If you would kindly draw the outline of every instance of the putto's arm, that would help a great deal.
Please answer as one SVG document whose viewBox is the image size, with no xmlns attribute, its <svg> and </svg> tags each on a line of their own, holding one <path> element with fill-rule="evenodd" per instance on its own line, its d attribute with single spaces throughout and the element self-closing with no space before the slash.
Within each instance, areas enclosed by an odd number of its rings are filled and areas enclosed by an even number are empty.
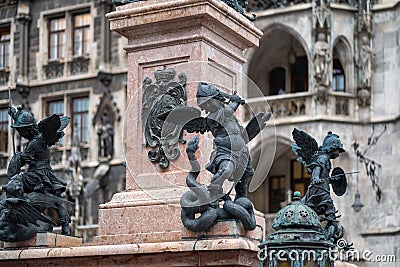
<svg viewBox="0 0 400 267">
<path fill-rule="evenodd" d="M 238 96 L 236 95 L 231 95 L 229 98 L 230 101 L 229 106 L 232 110 L 236 111 L 239 106 L 245 104 L 245 101 Z"/>
<path fill-rule="evenodd" d="M 320 178 L 321 171 L 321 167 L 319 166 L 317 166 L 313 169 L 312 174 L 311 183 L 314 184 L 318 184 L 322 182 L 322 180 Z"/>
</svg>

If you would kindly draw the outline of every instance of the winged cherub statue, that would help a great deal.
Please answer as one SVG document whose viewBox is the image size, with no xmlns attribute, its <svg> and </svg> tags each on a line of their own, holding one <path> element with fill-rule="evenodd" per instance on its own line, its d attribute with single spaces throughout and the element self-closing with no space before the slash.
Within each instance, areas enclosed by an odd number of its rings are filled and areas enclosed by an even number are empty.
<svg viewBox="0 0 400 267">
<path fill-rule="evenodd" d="M 8 174 L 9 180 L 19 174 L 24 193 L 29 194 L 34 192 L 39 194 L 34 194 L 36 202 L 34 205 L 38 210 L 50 207 L 45 203 L 52 203 L 58 214 L 58 221 L 62 228 L 62 233 L 66 235 L 70 235 L 69 223 L 70 219 L 66 208 L 61 205 L 62 200 L 60 196 L 66 189 L 66 183 L 54 175 L 53 171 L 50 165 L 50 147 L 55 144 L 58 140 L 64 136 L 63 129 L 69 124 L 70 118 L 66 116 L 61 117 L 54 114 L 44 119 L 37 124 L 33 116 L 30 112 L 20 109 L 17 112 L 14 108 L 10 107 L 8 111 L 14 122 L 11 127 L 17 130 L 20 136 L 28 140 L 28 142 L 23 152 L 16 153 L 12 158 L 8 167 Z M 28 165 L 27 172 L 20 173 L 21 166 Z"/>
<path fill-rule="evenodd" d="M 302 202 L 317 212 L 327 222 L 326 227 L 328 237 L 336 241 L 342 237 L 344 233 L 344 227 L 339 228 L 336 214 L 337 212 L 330 194 L 330 183 L 336 195 L 340 196 L 345 193 L 347 186 L 347 181 L 344 171 L 339 167 L 334 168 L 330 174 L 332 167 L 331 160 L 336 158 L 345 151 L 338 135 L 329 132 L 324 139 L 322 146 L 319 147 L 315 139 L 308 134 L 295 128 L 292 133 L 293 138 L 295 142 L 292 143 L 292 151 L 298 156 L 297 160 L 305 166 L 306 170 L 311 176 L 311 182 L 305 195 L 302 200 Z"/>
<path fill-rule="evenodd" d="M 52 225 L 55 225 L 52 219 L 38 211 L 31 203 L 30 199 L 24 197 L 24 193 L 21 175 L 16 175 L 10 179 L 7 185 L 2 186 L 2 191 L 6 191 L 6 198 L 0 201 L 0 240 L 8 242 L 14 242 L 27 240 L 36 234 L 37 232 L 42 230 L 39 226 L 38 221 Z"/>
<path fill-rule="evenodd" d="M 255 229 L 255 221 L 252 203 L 247 197 L 248 180 L 254 173 L 250 158 L 249 151 L 246 145 L 253 138 L 264 128 L 265 124 L 271 117 L 271 113 L 259 113 L 249 123 L 245 130 L 240 124 L 234 114 L 238 107 L 246 102 L 235 94 L 231 95 L 222 92 L 212 85 L 205 83 L 199 83 L 196 96 L 198 107 L 207 113 L 206 117 L 201 117 L 201 111 L 196 108 L 187 106 L 177 107 L 167 114 L 161 114 L 166 123 L 180 124 L 184 130 L 190 133 L 196 132 L 203 134 L 208 131 L 214 136 L 213 143 L 213 151 L 209 162 L 205 168 L 213 174 L 210 185 L 206 188 L 196 180 L 200 172 L 200 167 L 195 155 L 198 148 L 199 140 L 197 136 L 188 141 L 186 150 L 192 168 L 187 177 L 186 182 L 191 191 L 185 193 L 181 198 L 182 216 L 182 222 L 189 230 L 197 232 L 209 229 L 216 219 L 222 219 L 235 218 L 241 220 L 247 230 Z M 234 202 L 229 196 L 234 186 L 236 194 Z M 223 209 L 219 208 L 218 202 L 224 201 Z M 202 215 L 195 217 L 196 213 Z"/>
</svg>

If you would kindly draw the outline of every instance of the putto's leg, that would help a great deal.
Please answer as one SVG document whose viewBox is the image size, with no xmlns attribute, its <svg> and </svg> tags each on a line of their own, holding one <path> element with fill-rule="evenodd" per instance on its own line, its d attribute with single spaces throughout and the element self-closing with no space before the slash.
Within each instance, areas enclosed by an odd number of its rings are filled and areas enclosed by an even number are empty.
<svg viewBox="0 0 400 267">
<path fill-rule="evenodd" d="M 208 189 L 212 198 L 214 199 L 217 197 L 222 197 L 223 193 L 223 188 L 222 186 L 225 180 L 226 180 L 233 175 L 234 171 L 234 163 L 228 160 L 224 160 L 219 164 L 217 173 L 212 177 L 211 183 L 208 187 Z"/>
</svg>

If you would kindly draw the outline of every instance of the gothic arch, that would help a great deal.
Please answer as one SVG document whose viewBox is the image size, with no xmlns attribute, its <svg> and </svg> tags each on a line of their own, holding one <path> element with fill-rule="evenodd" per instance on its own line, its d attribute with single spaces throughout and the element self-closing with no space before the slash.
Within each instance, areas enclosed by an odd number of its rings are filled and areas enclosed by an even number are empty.
<svg viewBox="0 0 400 267">
<path fill-rule="evenodd" d="M 249 59 L 248 75 L 257 85 L 261 90 L 264 95 L 272 95 L 271 91 L 276 93 L 276 88 L 270 88 L 269 76 L 269 72 L 276 67 L 283 67 L 286 71 L 286 93 L 293 93 L 301 90 L 295 90 L 293 81 L 297 80 L 292 74 L 295 68 L 305 70 L 306 73 L 301 74 L 304 81 L 303 90 L 308 91 L 308 87 L 310 68 L 310 57 L 308 48 L 304 39 L 297 31 L 289 27 L 279 23 L 275 23 L 265 28 L 263 37 L 260 42 L 260 47 L 251 51 L 248 55 Z M 253 95 L 250 91 L 248 97 L 257 97 L 260 95 Z M 301 61 L 302 67 L 299 67 L 299 65 Z"/>
<path fill-rule="evenodd" d="M 355 84 L 354 81 L 354 70 L 353 55 L 350 43 L 349 42 L 346 37 L 342 36 L 338 36 L 334 41 L 333 43 L 332 50 L 333 59 L 337 58 L 340 62 L 344 70 L 345 76 L 346 92 L 353 93 L 354 93 Z"/>
</svg>

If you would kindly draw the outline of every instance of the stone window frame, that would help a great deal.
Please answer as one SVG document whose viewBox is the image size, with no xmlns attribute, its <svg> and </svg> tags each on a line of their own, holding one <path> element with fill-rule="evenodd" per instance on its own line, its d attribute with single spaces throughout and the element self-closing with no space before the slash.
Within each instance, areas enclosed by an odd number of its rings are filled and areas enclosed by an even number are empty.
<svg viewBox="0 0 400 267">
<path fill-rule="evenodd" d="M 13 87 L 14 83 L 14 75 L 16 75 L 16 73 L 11 71 L 12 69 L 16 69 L 15 63 L 16 63 L 15 59 L 14 50 L 14 33 L 16 29 L 16 26 L 14 22 L 14 18 L 6 18 L 4 19 L 0 19 L 0 32 L 2 29 L 6 29 L 10 32 L 9 55 L 9 66 L 5 68 L 0 68 L 0 91 L 4 90 L 8 90 L 9 86 Z"/>
<path fill-rule="evenodd" d="M 93 100 L 93 88 L 89 87 L 74 89 L 68 90 L 58 91 L 60 92 L 45 93 L 40 95 L 40 100 L 42 104 L 41 115 L 42 118 L 46 117 L 52 114 L 49 114 L 48 103 L 58 101 L 63 101 L 64 105 L 64 110 L 63 115 L 68 116 L 71 118 L 70 124 L 64 131 L 65 134 L 63 143 L 57 145 L 52 147 L 52 150 L 58 151 L 62 152 L 62 162 L 66 162 L 68 158 L 68 154 L 71 149 L 72 145 L 73 132 L 72 107 L 72 103 L 74 98 L 88 97 L 89 101 L 88 113 L 89 141 L 86 143 L 80 143 L 81 151 L 87 151 L 87 158 L 83 158 L 83 162 L 84 161 L 90 160 L 92 151 L 97 151 L 97 147 L 94 145 L 97 141 L 95 137 L 95 130 L 91 125 L 90 121 L 92 116 L 91 112 L 90 112 L 93 108 L 91 100 Z"/>
<path fill-rule="evenodd" d="M 66 30 L 67 32 L 66 18 L 65 16 L 61 16 L 59 17 L 49 18 L 48 27 L 48 33 L 49 31 L 48 38 L 48 51 L 49 61 L 58 60 L 62 60 L 63 58 L 64 60 L 67 41 Z M 60 29 L 56 29 L 52 30 L 52 21 L 57 21 L 59 20 L 64 20 L 64 28 Z M 57 36 L 57 40 L 56 45 L 57 49 L 56 50 L 56 54 L 53 58 L 51 52 L 52 44 L 51 42 L 52 36 Z M 60 48 L 60 43 L 61 43 L 59 39 L 60 38 L 60 34 L 63 34 L 63 43 L 61 49 Z"/>
<path fill-rule="evenodd" d="M 10 132 L 9 126 L 10 120 L 8 114 L 8 107 L 3 105 L 4 106 L 0 106 L 0 153 L 5 153 L 5 155 L 8 151 L 9 142 Z M 4 128 L 7 131 L 3 131 Z"/>
<path fill-rule="evenodd" d="M 8 165 L 9 153 L 12 149 L 11 140 L 12 137 L 11 136 L 10 126 L 11 120 L 7 113 L 7 117 L 8 123 L 7 125 L 8 129 L 7 146 L 6 150 L 5 151 L 1 151 L 0 149 L 0 171 L 1 173 L 6 172 Z M 5 101 L 7 100 L 3 100 L 1 101 L 0 102 L 0 110 L 8 110 L 8 102 Z"/>
<path fill-rule="evenodd" d="M 10 61 L 11 53 L 10 55 L 11 37 L 11 31 L 10 27 L 0 27 L 0 69 L 8 69 L 10 66 Z M 3 36 L 7 35 L 8 35 L 8 39 L 3 39 Z M 5 45 L 8 44 L 8 48 L 6 50 Z M 7 57 L 7 66 L 5 62 Z"/>
<path fill-rule="evenodd" d="M 91 20 L 90 16 L 90 12 L 81 12 L 83 13 L 79 13 L 73 14 L 72 19 L 72 26 L 73 34 L 72 32 L 73 40 L 73 56 L 76 57 L 82 57 L 90 55 L 90 48 L 87 48 L 87 52 L 85 47 L 86 41 L 87 40 L 89 39 L 88 43 L 89 45 L 94 42 L 90 42 L 90 27 L 91 25 L 90 20 Z M 90 23 L 77 26 L 76 23 L 76 19 L 80 16 L 86 16 L 84 15 L 89 15 L 89 22 Z M 77 50 L 76 44 L 76 40 L 77 36 L 76 33 L 78 30 L 82 32 L 80 33 L 84 36 L 80 42 L 81 47 L 79 53 L 76 53 L 76 48 Z"/>
<path fill-rule="evenodd" d="M 73 133 L 71 138 L 73 139 L 74 138 L 75 130 L 75 115 L 76 115 L 80 117 L 80 122 L 79 133 L 80 139 L 84 138 L 85 134 L 84 133 L 86 127 L 87 128 L 87 136 L 88 140 L 80 140 L 80 143 L 85 143 L 85 144 L 89 143 L 90 136 L 89 131 L 90 123 L 89 119 L 90 109 L 90 104 L 89 106 L 90 99 L 88 95 L 79 95 L 81 96 L 76 96 L 71 98 L 70 105 L 71 105 L 70 109 L 71 123 L 72 133 Z M 75 101 L 77 100 L 81 100 L 83 99 L 87 99 L 87 109 L 85 110 L 76 110 L 75 107 Z M 82 124 L 85 122 L 84 115 L 87 115 L 86 124 L 86 126 Z"/>
<path fill-rule="evenodd" d="M 94 37 L 94 21 L 97 11 L 92 2 L 68 6 L 44 11 L 41 11 L 37 25 L 39 29 L 40 38 L 39 47 L 39 54 L 37 63 L 38 75 L 38 80 L 62 79 L 76 75 L 92 75 L 95 71 L 93 66 L 96 58 L 96 43 Z M 73 19 L 75 15 L 83 14 L 85 13 L 90 14 L 89 37 L 91 48 L 89 54 L 76 56 L 74 54 L 74 46 L 73 37 L 74 33 L 73 26 Z M 50 59 L 49 40 L 49 29 L 50 19 L 65 17 L 66 27 L 65 34 L 66 38 L 64 58 L 56 59 Z M 83 65 L 84 72 L 76 71 L 76 66 L 81 66 Z M 55 72 L 55 75 L 48 75 L 49 68 L 50 69 Z"/>
</svg>

